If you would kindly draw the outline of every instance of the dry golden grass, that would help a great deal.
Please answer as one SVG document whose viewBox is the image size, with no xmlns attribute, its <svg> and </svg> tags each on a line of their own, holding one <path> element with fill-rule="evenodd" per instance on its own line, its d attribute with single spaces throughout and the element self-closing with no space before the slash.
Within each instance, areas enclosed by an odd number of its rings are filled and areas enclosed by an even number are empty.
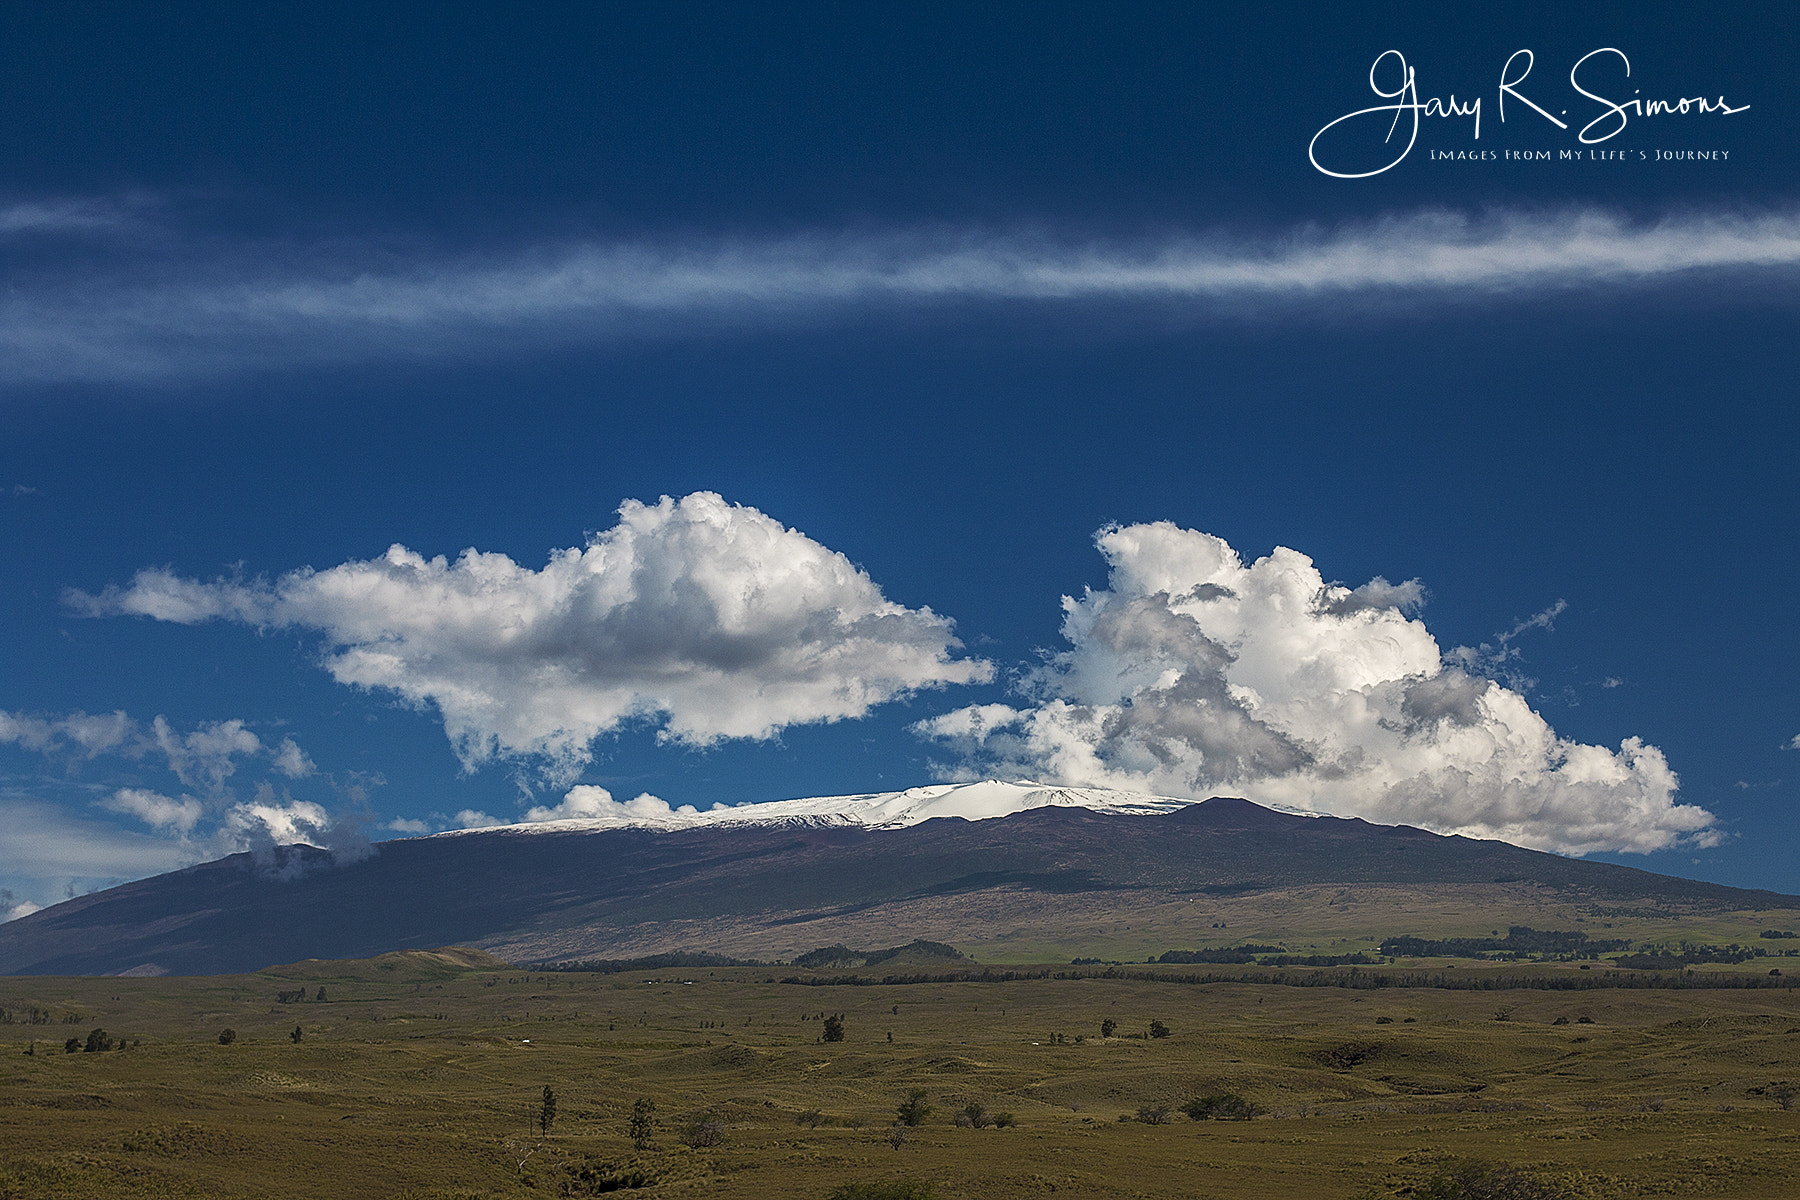
<svg viewBox="0 0 1800 1200">
<path fill-rule="evenodd" d="M 1100 979 L 816 988 L 774 982 L 786 969 L 672 970 L 606 976 L 471 968 L 466 960 L 406 955 L 361 964 L 313 963 L 242 978 L 0 979 L 0 1007 L 77 1016 L 75 1024 L 0 1026 L 0 1197 L 517 1197 L 591 1194 L 608 1182 L 643 1180 L 631 1196 L 826 1197 L 843 1182 L 908 1176 L 935 1182 L 943 1199 L 1043 1196 L 1301 1198 L 1399 1195 L 1451 1161 L 1469 1155 L 1528 1168 L 1582 1196 L 1685 1195 L 1765 1199 L 1795 1193 L 1800 1168 L 1800 1113 L 1782 1110 L 1775 1085 L 1800 1082 L 1800 1005 L 1793 991 L 1380 991 Z M 1251 1122 L 1120 1122 L 1140 1109 L 1222 1091 L 1239 1092 L 1268 1111 Z M 896 1106 L 910 1088 L 924 1088 L 935 1113 L 897 1149 L 887 1142 Z M 651 1149 L 634 1149 L 626 1125 L 638 1097 L 654 1100 L 661 1125 Z M 704 1113 L 724 1123 L 722 1144 L 691 1150 L 676 1137 L 683 1118 Z M 955 1127 L 952 1112 L 972 1102 L 1017 1114 L 1013 1129 Z M 62 1041 L 99 1027 L 140 1047 L 65 1055 Z M 546 1084 L 557 1091 L 559 1115 L 547 1139 L 528 1127 Z M 822 1014 L 844 1013 L 847 1041 L 820 1043 Z M 277 1004 L 276 993 L 303 987 L 328 999 Z M 1152 1018 L 1173 1028 L 1169 1038 L 1142 1037 Z M 1133 1036 L 1098 1039 L 1103 1018 Z"/>
</svg>

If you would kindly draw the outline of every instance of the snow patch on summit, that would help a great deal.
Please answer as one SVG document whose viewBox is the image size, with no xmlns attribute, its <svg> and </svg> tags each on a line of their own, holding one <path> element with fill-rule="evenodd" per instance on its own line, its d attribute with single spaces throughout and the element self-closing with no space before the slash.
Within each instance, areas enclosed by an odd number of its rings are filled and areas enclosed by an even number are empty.
<svg viewBox="0 0 1800 1200">
<path fill-rule="evenodd" d="M 718 805 L 704 812 L 687 805 L 676 809 L 648 795 L 623 804 L 607 799 L 593 815 L 446 832 L 435 836 L 456 836 L 472 832 L 521 834 L 583 832 L 622 828 L 675 829 L 754 825 L 848 826 L 875 829 L 903 828 L 936 818 L 951 817 L 972 821 L 993 819 L 1043 807 L 1077 807 L 1108 814 L 1149 815 L 1173 812 L 1197 801 L 1110 789 L 1063 787 L 1023 780 L 1012 782 L 986 780 L 972 783 L 927 785 L 894 792 L 794 799 L 732 806 Z"/>
</svg>

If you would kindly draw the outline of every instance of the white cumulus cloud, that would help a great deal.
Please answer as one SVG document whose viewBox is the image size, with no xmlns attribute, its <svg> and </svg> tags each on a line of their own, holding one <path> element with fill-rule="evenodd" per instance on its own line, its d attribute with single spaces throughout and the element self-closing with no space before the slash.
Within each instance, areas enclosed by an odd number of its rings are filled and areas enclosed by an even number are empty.
<svg viewBox="0 0 1800 1200">
<path fill-rule="evenodd" d="M 25 749 L 45 754 L 69 751 L 72 747 L 83 757 L 91 758 L 126 745 L 136 732 L 136 725 L 123 711 L 95 715 L 79 712 L 53 717 L 0 711 L 0 744 L 16 744 Z"/>
<path fill-rule="evenodd" d="M 232 805 L 223 816 L 220 832 L 216 840 L 232 844 L 235 849 L 252 849 L 264 846 L 300 843 L 329 846 L 337 822 L 323 806 L 312 802 L 281 799 L 265 794 L 254 800 Z"/>
<path fill-rule="evenodd" d="M 647 822 L 659 824 L 676 815 L 696 816 L 699 810 L 691 805 L 672 807 L 668 802 L 648 793 L 642 793 L 628 801 L 616 801 L 607 789 L 596 785 L 579 785 L 572 788 L 555 807 L 537 806 L 526 811 L 523 820 L 530 823 L 577 819 L 587 821 L 612 821 L 622 826 Z"/>
<path fill-rule="evenodd" d="M 1397 585 L 1378 579 L 1355 590 L 1325 581 L 1308 557 L 1285 547 L 1247 565 L 1224 540 L 1161 522 L 1102 530 L 1096 542 L 1112 567 L 1107 588 L 1064 600 L 1063 634 L 1071 645 L 1025 681 L 1026 704 L 968 707 L 919 724 L 916 731 L 960 752 L 960 776 L 1003 774 L 1172 795 L 1238 794 L 1268 804 L 1505 840 L 1570 853 L 1714 844 L 1711 813 L 1676 801 L 1677 779 L 1658 748 L 1627 737 L 1616 751 L 1561 739 L 1519 693 L 1447 659 L 1423 623 L 1407 614 L 1424 600 L 1417 582 Z"/>
<path fill-rule="evenodd" d="M 301 779 L 311 775 L 317 770 L 311 758 L 290 736 L 282 740 L 272 753 L 272 766 L 279 772 L 291 779 Z"/>
<path fill-rule="evenodd" d="M 90 614 L 137 614 L 185 624 L 211 619 L 318 629 L 329 647 L 324 665 L 337 680 L 435 705 L 460 759 L 470 769 L 496 756 L 537 756 L 554 778 L 571 778 L 590 757 L 592 740 L 632 719 L 660 720 L 664 737 L 699 747 L 726 738 L 768 739 L 785 726 L 863 716 L 872 706 L 922 688 L 985 681 L 993 672 L 985 661 L 958 658 L 950 619 L 894 603 L 850 560 L 757 511 L 704 492 L 651 504 L 626 501 L 617 525 L 579 547 L 556 552 L 536 571 L 500 554 L 468 549 L 453 561 L 395 546 L 379 559 L 294 571 L 272 582 L 223 579 L 203 583 L 153 568 L 97 597 L 72 593 L 70 602 Z"/>
<path fill-rule="evenodd" d="M 44 755 L 91 759 L 112 755 L 134 761 L 160 758 L 183 785 L 213 794 L 219 793 L 244 760 L 267 755 L 273 768 L 293 779 L 314 773 L 313 761 L 290 736 L 271 749 L 240 719 L 204 721 L 184 731 L 176 728 L 165 716 L 157 715 L 146 725 L 122 711 L 103 714 L 73 713 L 50 715 L 0 711 L 0 745 L 10 744 Z"/>
<path fill-rule="evenodd" d="M 217 791 L 237 767 L 236 758 L 257 755 L 264 750 L 263 742 L 239 720 L 202 723 L 187 734 L 177 733 L 162 715 L 152 720 L 150 737 L 167 758 L 170 770 L 187 786 Z"/>
<path fill-rule="evenodd" d="M 17 897 L 10 889 L 0 889 L 0 923 L 15 920 L 41 910 L 42 906 L 30 900 Z"/>
<path fill-rule="evenodd" d="M 184 835 L 189 834 L 205 812 L 205 807 L 200 801 L 190 796 L 176 799 L 149 790 L 137 788 L 120 788 L 110 797 L 100 802 L 100 806 L 111 811 L 134 816 L 155 828 L 172 830 Z"/>
</svg>

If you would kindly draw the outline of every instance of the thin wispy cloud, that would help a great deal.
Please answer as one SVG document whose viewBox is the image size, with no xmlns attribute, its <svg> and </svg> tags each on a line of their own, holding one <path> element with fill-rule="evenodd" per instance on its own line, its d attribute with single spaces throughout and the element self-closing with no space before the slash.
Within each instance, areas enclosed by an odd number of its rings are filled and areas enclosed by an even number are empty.
<svg viewBox="0 0 1800 1200">
<path fill-rule="evenodd" d="M 24 235 L 53 235 L 117 230 L 132 223 L 131 206 L 97 198 L 70 197 L 8 203 L 0 201 L 0 239 Z"/>
<path fill-rule="evenodd" d="M 18 272 L 0 306 L 0 375 L 22 383 L 174 379 L 256 369 L 380 361 L 460 359 L 625 338 L 695 336 L 797 322 L 853 322 L 898 309 L 925 313 L 965 303 L 1024 305 L 1150 304 L 1239 319 L 1261 311 L 1372 296 L 1433 301 L 1651 284 L 1699 272 L 1775 272 L 1786 283 L 1800 267 L 1800 213 L 1684 214 L 1646 222 L 1591 210 L 1545 213 L 1497 212 L 1475 217 L 1431 210 L 1338 228 L 1307 227 L 1253 238 L 1218 231 L 1103 242 L 1051 235 L 952 231 L 625 243 L 569 241 L 477 256 L 347 249 L 342 241 L 316 247 L 232 245 L 159 232 L 156 251 L 140 263 L 121 237 L 109 269 L 84 253 L 78 270 L 42 260 Z M 16 205 L 0 221 L 38 228 L 81 222 L 82 213 Z"/>
</svg>

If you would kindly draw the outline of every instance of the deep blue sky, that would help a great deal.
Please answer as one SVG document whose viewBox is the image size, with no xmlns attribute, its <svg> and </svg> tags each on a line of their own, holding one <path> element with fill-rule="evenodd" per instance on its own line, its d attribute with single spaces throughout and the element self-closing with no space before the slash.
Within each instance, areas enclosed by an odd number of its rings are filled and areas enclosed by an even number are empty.
<svg viewBox="0 0 1800 1200">
<path fill-rule="evenodd" d="M 1060 597 L 1108 585 L 1097 529 L 1159 520 L 1222 537 L 1248 562 L 1284 545 L 1311 557 L 1325 582 L 1422 581 L 1421 620 L 1441 647 L 1509 647 L 1470 666 L 1520 694 L 1563 740 L 1617 750 L 1630 737 L 1657 747 L 1722 840 L 1601 857 L 1722 882 L 1800 892 L 1791 815 L 1799 784 L 1793 480 L 1799 18 L 1789 5 L 1741 5 L 1650 21 L 1643 6 L 1513 7 L 1456 19 L 1411 7 L 1036 5 L 416 6 L 6 5 L 0 16 L 0 561 L 0 843 L 0 885 L 31 905 L 266 837 L 243 806 L 313 804 L 379 838 L 399 819 L 441 829 L 461 809 L 509 819 L 566 791 L 527 753 L 461 770 L 435 705 L 333 681 L 317 625 L 90 615 L 82 601 L 160 567 L 187 581 L 256 580 L 376 558 L 397 542 L 430 557 L 478 547 L 529 568 L 614 526 L 620 502 L 714 491 L 848 557 L 896 604 L 946 615 L 995 680 L 901 694 L 856 717 L 694 747 L 663 736 L 655 713 L 600 735 L 579 780 L 694 805 L 901 788 L 974 764 L 908 727 L 970 704 L 1042 702 L 1014 684 L 1062 641 Z M 1374 104 L 1369 66 L 1393 48 L 1417 71 L 1419 98 L 1481 99 L 1482 119 L 1426 117 L 1405 161 L 1365 180 L 1332 179 L 1308 162 L 1307 144 L 1331 119 Z M 1575 132 L 1601 110 L 1569 89 L 1570 66 L 1602 46 L 1626 52 L 1589 60 L 1590 89 L 1618 98 L 1724 97 L 1742 112 L 1636 117 L 1618 136 L 1584 147 Z M 257 742 L 219 776 L 154 745 L 156 716 L 178 740 L 239 720 Z M 1501 67 L 1521 47 L 1536 54 L 1522 91 L 1572 126 L 1497 104 Z M 1207 277 L 1173 286 L 1109 282 L 1106 269 L 1175 258 Z M 69 715 L 124 711 L 130 728 L 99 754 L 71 741 Z M 949 272 L 948 287 L 844 281 L 871 261 L 880 273 Z M 1018 264 L 1070 270 L 1076 283 L 991 283 Z M 1431 159 L 1469 150 L 1552 152 L 1552 161 Z M 646 307 L 640 296 L 691 269 L 703 283 Z M 285 737 L 312 763 L 274 769 Z M 1561 601 L 1554 621 L 1496 640 Z M 1360 125 L 1346 156 L 1381 151 Z M 1657 151 L 1729 155 L 1656 162 Z"/>
</svg>

